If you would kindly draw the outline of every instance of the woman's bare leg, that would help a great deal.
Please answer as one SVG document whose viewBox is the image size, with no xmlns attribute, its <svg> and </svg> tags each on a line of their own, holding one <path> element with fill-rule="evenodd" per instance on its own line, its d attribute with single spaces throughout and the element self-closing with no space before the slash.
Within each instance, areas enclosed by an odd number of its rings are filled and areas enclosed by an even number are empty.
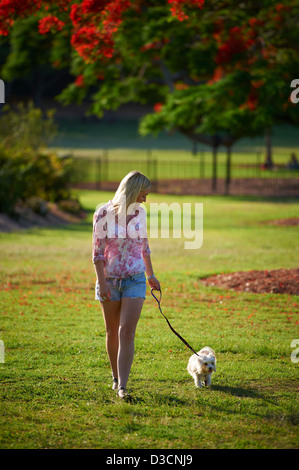
<svg viewBox="0 0 299 470">
<path fill-rule="evenodd" d="M 136 328 L 141 312 L 144 300 L 143 298 L 122 298 L 121 302 L 118 343 L 118 374 L 119 386 L 126 388 L 127 383 L 134 356 L 134 341 Z"/>
<path fill-rule="evenodd" d="M 118 368 L 117 363 L 119 344 L 119 329 L 120 319 L 121 301 L 116 301 L 104 302 L 100 302 L 105 323 L 106 331 L 106 347 L 112 371 L 113 377 L 118 379 Z"/>
</svg>

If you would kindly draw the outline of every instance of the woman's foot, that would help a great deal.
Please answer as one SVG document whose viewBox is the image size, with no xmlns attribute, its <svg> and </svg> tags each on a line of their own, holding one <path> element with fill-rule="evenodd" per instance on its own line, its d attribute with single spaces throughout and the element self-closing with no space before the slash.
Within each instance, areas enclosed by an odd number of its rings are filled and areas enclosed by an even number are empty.
<svg viewBox="0 0 299 470">
<path fill-rule="evenodd" d="M 117 390 L 118 388 L 118 380 L 117 378 L 113 378 L 113 383 L 112 388 L 113 390 Z"/>
<path fill-rule="evenodd" d="M 131 397 L 132 398 L 127 391 L 125 387 L 119 387 L 118 390 L 117 394 L 120 399 L 127 401 L 131 401 Z"/>
</svg>

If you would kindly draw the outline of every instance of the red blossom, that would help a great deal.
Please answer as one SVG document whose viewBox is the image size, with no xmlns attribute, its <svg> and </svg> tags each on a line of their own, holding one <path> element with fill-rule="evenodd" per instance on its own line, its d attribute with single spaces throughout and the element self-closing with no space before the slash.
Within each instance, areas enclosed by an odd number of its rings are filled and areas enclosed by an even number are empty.
<svg viewBox="0 0 299 470">
<path fill-rule="evenodd" d="M 75 80 L 75 82 L 74 82 L 77 87 L 84 88 L 85 84 L 84 81 L 84 77 L 81 73 L 81 75 L 77 76 Z"/>
<path fill-rule="evenodd" d="M 19 16 L 29 15 L 36 12 L 40 9 L 42 4 L 41 0 L 2 0 L 0 4 L 0 17 L 8 18 L 15 14 Z"/>
<path fill-rule="evenodd" d="M 109 1 L 105 0 L 83 0 L 82 5 L 81 4 L 83 13 L 87 13 L 96 14 L 102 11 L 109 3 Z"/>
<path fill-rule="evenodd" d="M 257 108 L 258 104 L 258 98 L 259 96 L 257 90 L 258 87 L 252 87 L 248 97 L 247 101 L 238 108 L 241 109 L 247 109 L 251 111 L 253 111 Z M 267 272 L 265 269 L 265 273 L 267 276 Z"/>
<path fill-rule="evenodd" d="M 95 26 L 83 26 L 76 31 L 72 36 L 71 41 L 72 46 L 76 49 L 78 53 L 83 59 L 87 60 L 94 50 L 96 48 L 97 48 L 100 42 L 100 34 Z"/>
<path fill-rule="evenodd" d="M 213 75 L 212 79 L 209 80 L 208 83 L 210 85 L 217 82 L 218 81 L 223 77 L 225 73 L 223 68 L 221 66 L 217 66 L 214 71 L 214 75 Z"/>
<path fill-rule="evenodd" d="M 250 19 L 249 20 L 249 25 L 253 28 L 255 28 L 257 26 L 262 26 L 264 25 L 264 21 L 260 20 L 256 18 L 252 18 Z"/>
<path fill-rule="evenodd" d="M 243 53 L 247 51 L 256 41 L 242 28 L 237 25 L 229 30 L 229 35 L 226 41 L 221 44 L 220 45 L 215 61 L 219 65 L 229 63 L 233 59 L 235 55 Z"/>
<path fill-rule="evenodd" d="M 275 7 L 276 11 L 280 13 L 283 11 L 288 11 L 290 10 L 290 6 L 285 5 L 280 3 L 281 4 L 277 4 Z"/>
<path fill-rule="evenodd" d="M 49 32 L 50 31 L 52 32 L 61 30 L 65 24 L 65 23 L 61 21 L 55 16 L 50 15 L 46 17 L 45 17 L 40 20 L 39 21 L 38 29 L 40 34 L 45 34 Z"/>
<path fill-rule="evenodd" d="M 72 45 L 83 59 L 87 61 L 92 62 L 101 57 L 111 58 L 114 53 L 114 34 L 117 32 L 122 20 L 122 14 L 131 6 L 128 0 L 85 0 L 80 4 L 71 5 L 70 17 L 73 24 L 74 28 L 71 40 Z"/>
<path fill-rule="evenodd" d="M 159 112 L 161 111 L 163 107 L 163 103 L 156 103 L 154 106 L 154 110 L 155 112 Z"/>
<path fill-rule="evenodd" d="M 34 13 L 41 8 L 41 0 L 2 0 L 0 3 L 0 35 L 8 35 L 12 26 L 14 22 L 14 18 L 21 17 Z"/>
<path fill-rule="evenodd" d="M 157 48 L 157 44 L 156 42 L 152 42 L 150 43 L 149 43 L 141 47 L 140 50 L 142 52 L 152 49 L 157 49 L 158 47 Z"/>
<path fill-rule="evenodd" d="M 254 92 L 254 90 L 252 90 L 249 95 L 247 103 L 246 103 L 248 108 L 250 111 L 254 111 L 257 107 L 258 103 L 258 97 L 257 93 Z"/>
<path fill-rule="evenodd" d="M 35 13 L 41 9 L 46 15 L 39 22 L 38 30 L 42 34 L 61 30 L 65 24 L 66 19 L 63 17 L 64 22 L 57 16 L 57 12 L 69 12 L 69 17 L 73 27 L 71 42 L 73 46 L 84 60 L 91 61 L 95 60 L 99 57 L 111 57 L 114 53 L 114 37 L 122 22 L 124 14 L 129 8 L 141 12 L 141 5 L 137 2 L 132 2 L 128 0 L 84 0 L 74 2 L 74 0 L 49 0 L 45 1 L 37 0 L 0 0 L 0 35 L 8 35 L 15 19 L 19 17 L 25 17 Z M 188 13 L 191 8 L 203 8 L 204 0 L 167 0 L 170 7 L 171 14 L 181 21 L 188 18 Z M 160 47 L 168 42 L 162 40 L 159 42 L 154 42 L 147 45 L 143 46 L 142 50 L 146 50 Z"/>
<path fill-rule="evenodd" d="M 94 26 L 84 26 L 80 28 L 72 35 L 71 42 L 72 45 L 83 59 L 87 61 L 94 61 L 100 56 L 111 58 L 113 54 L 114 50 L 114 43 L 110 36 L 101 32 Z"/>
<path fill-rule="evenodd" d="M 164 38 L 160 41 L 161 40 L 156 40 L 152 42 L 146 44 L 140 48 L 140 51 L 144 52 L 145 51 L 153 49 L 159 49 L 165 44 L 169 43 L 169 39 L 168 38 Z"/>
<path fill-rule="evenodd" d="M 274 58 L 276 57 L 277 53 L 277 49 L 273 46 L 271 44 L 266 47 L 264 47 L 261 51 L 262 55 L 265 60 L 270 61 Z"/>
<path fill-rule="evenodd" d="M 253 88 L 257 89 L 259 88 L 265 83 L 264 80 L 260 79 L 261 80 L 253 80 L 251 83 Z"/>
<path fill-rule="evenodd" d="M 168 0 L 168 2 L 171 6 L 170 10 L 172 15 L 172 16 L 176 17 L 179 21 L 183 21 L 187 19 L 188 19 L 188 15 L 185 13 L 184 8 L 186 7 L 190 7 L 203 8 L 204 4 L 204 0 Z"/>
<path fill-rule="evenodd" d="M 71 4 L 70 18 L 74 26 L 78 25 L 80 22 L 82 18 L 82 5 L 74 4 L 72 6 Z"/>
<path fill-rule="evenodd" d="M 70 4 L 73 3 L 73 0 L 48 0 L 42 2 L 42 5 L 45 10 L 48 10 L 52 7 L 50 6 L 54 6 L 55 10 L 56 12 L 57 10 L 57 9 L 62 12 L 70 11 L 69 10 Z"/>
<path fill-rule="evenodd" d="M 10 29 L 12 26 L 14 22 L 12 19 L 7 19 L 1 18 L 0 21 L 0 35 L 7 36 L 9 33 Z"/>
<path fill-rule="evenodd" d="M 180 82 L 177 83 L 176 82 L 174 86 L 176 90 L 184 90 L 189 88 L 189 84 L 188 86 L 187 84 Z"/>
</svg>

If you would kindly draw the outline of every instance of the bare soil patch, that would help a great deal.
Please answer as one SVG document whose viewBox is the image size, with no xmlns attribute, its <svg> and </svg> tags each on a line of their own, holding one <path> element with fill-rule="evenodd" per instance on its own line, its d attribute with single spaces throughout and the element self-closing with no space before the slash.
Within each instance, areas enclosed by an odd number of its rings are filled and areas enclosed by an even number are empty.
<svg viewBox="0 0 299 470">
<path fill-rule="evenodd" d="M 219 288 L 245 292 L 262 293 L 275 293 L 284 294 L 299 295 L 299 268 L 295 268 L 293 269 L 287 269 L 265 270 L 261 271 L 255 270 L 244 272 L 240 272 L 220 274 L 201 279 L 201 282 L 208 286 L 214 286 Z"/>
<path fill-rule="evenodd" d="M 268 225 L 287 226 L 295 226 L 299 225 L 299 218 L 293 217 L 295 218 L 290 218 L 273 220 L 265 222 L 263 223 Z"/>
</svg>

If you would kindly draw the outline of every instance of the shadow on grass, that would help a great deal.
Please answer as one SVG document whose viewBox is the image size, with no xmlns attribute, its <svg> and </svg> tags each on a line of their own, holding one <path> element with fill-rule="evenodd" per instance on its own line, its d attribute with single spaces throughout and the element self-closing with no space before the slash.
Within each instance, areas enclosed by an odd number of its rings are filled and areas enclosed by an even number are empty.
<svg viewBox="0 0 299 470">
<path fill-rule="evenodd" d="M 141 397 L 137 393 L 134 397 L 134 402 L 140 404 L 149 402 L 154 405 L 160 405 L 173 407 L 177 407 L 189 405 L 189 401 L 188 400 L 184 400 L 175 396 L 159 393 L 155 392 L 157 393 L 147 393 L 145 396 Z"/>
<path fill-rule="evenodd" d="M 263 396 L 259 394 L 256 390 L 251 389 L 247 389 L 240 387 L 236 387 L 217 385 L 212 385 L 212 389 L 216 391 L 221 391 L 235 396 L 242 397 L 260 398 L 264 398 Z"/>
<path fill-rule="evenodd" d="M 230 394 L 230 395 L 235 396 L 241 398 L 246 398 L 261 399 L 268 402 L 272 403 L 276 403 L 273 401 L 269 400 L 269 398 L 265 397 L 265 395 L 252 388 L 232 387 L 233 386 L 212 385 L 212 389 L 215 391 L 218 391 Z"/>
</svg>

